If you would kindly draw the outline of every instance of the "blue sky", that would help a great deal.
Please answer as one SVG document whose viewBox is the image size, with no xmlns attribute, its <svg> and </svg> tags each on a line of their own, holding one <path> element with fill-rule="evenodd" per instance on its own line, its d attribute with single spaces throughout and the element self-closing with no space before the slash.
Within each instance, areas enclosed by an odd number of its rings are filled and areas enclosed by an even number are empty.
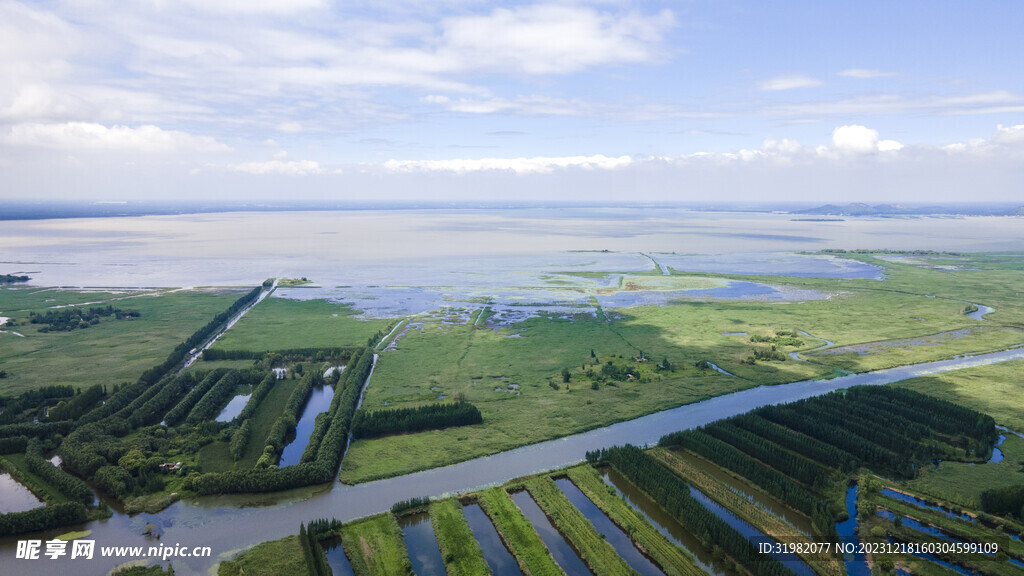
<svg viewBox="0 0 1024 576">
<path fill-rule="evenodd" d="M 1024 5 L 1016 2 L 925 2 L 583 1 L 504 3 L 465 1 L 363 3 L 322 0 L 135 0 L 72 0 L 52 2 L 0 2 L 0 199 L 140 200 L 177 198 L 258 199 L 648 200 L 951 201 L 1024 201 L 1024 78 L 1022 71 Z"/>
</svg>

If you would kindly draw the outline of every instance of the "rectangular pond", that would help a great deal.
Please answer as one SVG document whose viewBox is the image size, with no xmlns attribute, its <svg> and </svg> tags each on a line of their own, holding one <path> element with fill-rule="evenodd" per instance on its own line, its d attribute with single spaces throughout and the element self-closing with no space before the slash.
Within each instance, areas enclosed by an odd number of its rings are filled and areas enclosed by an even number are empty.
<svg viewBox="0 0 1024 576">
<path fill-rule="evenodd" d="M 632 568 L 642 576 L 664 576 L 664 572 L 660 569 L 636 547 L 630 537 L 619 527 L 571 481 L 567 478 L 559 478 L 554 482 L 570 501 L 591 523 L 599 534 L 611 545 L 622 559 Z"/>
<path fill-rule="evenodd" d="M 334 390 L 332 386 L 313 387 L 295 431 L 295 439 L 283 448 L 279 463 L 280 467 L 298 464 L 307 445 L 312 432 L 314 428 L 316 416 L 329 408 L 334 395 Z"/>
<path fill-rule="evenodd" d="M 483 551 L 484 557 L 494 576 L 522 576 L 522 572 L 512 554 L 505 545 L 490 519 L 478 504 L 472 504 L 463 507 L 463 513 L 476 539 Z"/>
<path fill-rule="evenodd" d="M 532 524 L 551 553 L 555 561 L 568 576 L 590 576 L 592 573 L 587 567 L 576 552 L 569 544 L 564 537 L 551 523 L 529 493 L 524 490 L 512 494 L 512 499 L 526 517 Z"/>
<path fill-rule="evenodd" d="M 0 513 L 10 513 L 27 511 L 44 505 L 29 489 L 17 481 L 9 473 L 0 473 Z"/>
<path fill-rule="evenodd" d="M 426 513 L 419 513 L 399 518 L 398 523 L 402 530 L 405 543 L 414 573 L 418 576 L 446 576 L 446 570 L 436 538 L 430 516 Z"/>
</svg>

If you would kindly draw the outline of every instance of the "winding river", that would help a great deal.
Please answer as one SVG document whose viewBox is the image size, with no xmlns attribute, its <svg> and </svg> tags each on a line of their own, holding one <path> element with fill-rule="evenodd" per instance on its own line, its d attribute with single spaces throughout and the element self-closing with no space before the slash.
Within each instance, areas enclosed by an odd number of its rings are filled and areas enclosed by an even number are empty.
<svg viewBox="0 0 1024 576">
<path fill-rule="evenodd" d="M 654 444 L 664 433 L 702 425 L 767 405 L 788 402 L 858 385 L 882 385 L 911 378 L 1024 358 L 1024 347 L 999 352 L 900 367 L 820 381 L 805 381 L 753 388 L 664 411 L 590 431 L 440 468 L 353 486 L 340 485 L 298 490 L 271 495 L 238 495 L 202 498 L 176 503 L 157 515 L 142 514 L 132 517 L 118 513 L 108 520 L 87 523 L 84 528 L 93 531 L 89 537 L 96 541 L 96 553 L 92 560 L 49 559 L 25 560 L 14 559 L 18 537 L 0 539 L 0 565 L 14 573 L 27 575 L 63 573 L 100 574 L 135 557 L 100 557 L 101 546 L 151 546 L 212 547 L 213 557 L 175 557 L 171 559 L 177 574 L 207 574 L 213 564 L 259 542 L 297 533 L 299 523 L 326 516 L 345 521 L 388 510 L 395 501 L 422 496 L 443 496 L 499 484 L 516 477 L 561 467 L 583 460 L 586 451 L 619 444 Z M 164 534 L 159 542 L 140 535 L 148 521 L 156 525 Z M 71 529 L 65 528 L 31 536 L 45 541 Z"/>
</svg>

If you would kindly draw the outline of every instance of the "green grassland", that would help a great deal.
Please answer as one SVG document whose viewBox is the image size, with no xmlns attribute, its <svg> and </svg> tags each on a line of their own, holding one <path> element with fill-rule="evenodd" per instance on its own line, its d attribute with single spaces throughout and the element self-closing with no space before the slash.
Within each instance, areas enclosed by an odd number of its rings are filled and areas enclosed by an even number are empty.
<svg viewBox="0 0 1024 576">
<path fill-rule="evenodd" d="M 1024 300 L 1017 297 L 1024 284 L 1017 268 L 951 272 L 857 254 L 856 259 L 886 266 L 886 280 L 707 275 L 624 276 L 623 289 L 668 289 L 737 279 L 761 281 L 821 292 L 821 299 L 771 301 L 749 300 L 681 301 L 662 306 L 644 306 L 576 315 L 572 318 L 538 317 L 495 330 L 490 325 L 448 325 L 419 318 L 400 339 L 396 350 L 384 351 L 365 396 L 364 408 L 413 406 L 445 397 L 462 397 L 477 405 L 485 417 L 482 425 L 354 442 L 342 469 L 342 481 L 355 483 L 447 464 L 585 430 L 757 385 L 829 377 L 849 371 L 863 371 L 1007 348 L 1024 342 Z M 769 344 L 752 343 L 748 335 L 726 335 L 735 331 L 764 336 L 795 330 L 808 332 L 814 337 L 798 336 L 799 345 L 777 345 L 779 355 L 815 349 L 825 338 L 836 343 L 831 349 L 802 355 L 808 361 L 749 361 L 755 349 L 767 350 Z M 599 369 L 589 351 L 594 350 L 599 364 L 611 360 L 620 366 L 632 365 L 649 378 L 598 385 L 595 391 L 584 372 Z M 962 300 L 979 302 L 996 308 L 983 321 L 964 316 Z M 732 377 L 693 368 L 697 361 L 708 360 L 736 376 Z M 676 370 L 659 372 L 652 367 L 666 358 Z M 989 256 L 979 254 L 980 265 L 971 260 L 960 261 L 963 267 L 983 266 Z M 651 364 L 633 362 L 642 351 Z M 570 383 L 562 382 L 562 369 L 570 371 Z"/>
<path fill-rule="evenodd" d="M 994 417 L 996 422 L 1016 431 L 1024 431 L 1024 411 L 1021 406 L 1024 395 L 1024 381 L 1021 377 L 1024 372 L 1024 361 L 1013 361 L 1003 363 L 954 371 L 938 375 L 904 380 L 894 385 L 904 387 L 978 410 Z"/>
<path fill-rule="evenodd" d="M 566 497 L 549 476 L 540 476 L 528 479 L 525 485 L 530 494 L 567 540 L 579 553 L 581 558 L 595 574 L 608 575 L 625 575 L 636 574 L 623 559 L 619 557 L 616 551 L 596 530 L 590 522 Z"/>
<path fill-rule="evenodd" d="M 279 540 L 261 543 L 249 550 L 242 553 L 232 560 L 220 563 L 217 573 L 219 576 L 304 576 L 309 573 L 301 545 L 297 535 L 292 535 Z"/>
<path fill-rule="evenodd" d="M 315 347 L 366 346 L 367 340 L 388 325 L 389 320 L 355 318 L 357 313 L 347 306 L 320 300 L 297 301 L 284 298 L 269 297 L 254 308 L 216 343 L 214 348 L 224 350 L 249 350 L 253 351 L 282 350 Z"/>
<path fill-rule="evenodd" d="M 478 406 L 483 416 L 483 424 L 354 442 L 342 466 L 342 481 L 353 483 L 434 467 L 578 432 L 689 402 L 697 401 L 754 385 L 750 382 L 680 364 L 676 371 L 652 382 L 624 381 L 592 390 L 590 382 L 570 381 L 566 387 L 560 373 L 563 367 L 576 369 L 593 360 L 588 353 L 594 347 L 599 360 L 621 362 L 638 353 L 604 322 L 585 315 L 572 320 L 536 317 L 518 325 L 522 338 L 508 338 L 506 332 L 430 323 L 412 329 L 400 339 L 398 350 L 382 353 L 362 406 L 368 409 L 413 405 L 436 400 L 437 395 L 460 396 Z M 547 383 L 550 378 L 558 390 Z"/>
<path fill-rule="evenodd" d="M 937 469 L 928 466 L 922 470 L 919 476 L 905 484 L 909 491 L 926 493 L 946 501 L 962 506 L 975 509 L 980 508 L 980 492 L 991 489 L 1024 484 L 1024 439 L 1013 435 L 1007 435 L 1006 440 L 1000 447 L 1004 455 L 1003 462 L 974 465 L 956 462 L 942 462 Z"/>
<path fill-rule="evenodd" d="M 693 559 L 681 548 L 672 543 L 611 489 L 603 483 L 593 467 L 585 464 L 568 469 L 567 474 L 574 484 L 618 526 L 633 538 L 661 568 L 669 576 L 700 576 L 705 573 L 697 567 Z"/>
<path fill-rule="evenodd" d="M 259 405 L 251 419 L 252 432 L 242 457 L 236 464 L 238 469 L 249 469 L 255 466 L 263 452 L 267 437 L 276 420 L 280 415 L 284 406 L 292 392 L 300 381 L 285 379 L 277 381 L 271 390 Z M 230 455 L 224 452 L 224 456 L 230 460 Z"/>
<path fill-rule="evenodd" d="M 237 299 L 243 292 L 237 289 L 202 289 L 179 291 L 163 290 L 129 293 L 82 292 L 17 288 L 0 289 L 0 315 L 13 318 L 18 324 L 0 335 L 0 369 L 7 371 L 7 377 L 0 380 L 0 394 L 11 395 L 44 385 L 63 384 L 83 388 L 97 384 L 111 385 L 136 380 L 146 370 L 164 361 L 174 348 Z M 140 311 L 140 317 L 128 320 L 105 320 L 94 326 L 67 332 L 39 332 L 40 324 L 29 324 L 29 311 L 45 312 L 50 306 L 80 304 L 87 306 L 113 305 L 118 308 Z"/>
<path fill-rule="evenodd" d="M 407 576 L 412 574 L 412 568 L 400 529 L 393 514 L 388 513 L 355 523 L 344 526 L 341 531 L 342 545 L 353 569 L 358 576 Z"/>
<path fill-rule="evenodd" d="M 499 534 L 518 562 L 524 574 L 532 576 L 543 576 L 565 574 L 558 566 L 531 523 L 518 508 L 504 489 L 497 487 L 478 492 L 478 500 L 482 508 L 492 521 Z"/>
<path fill-rule="evenodd" d="M 430 504 L 430 514 L 437 541 L 449 576 L 477 576 L 490 574 L 490 569 L 485 560 L 482 549 L 477 542 L 469 525 L 463 514 L 459 501 L 455 499 L 448 499 Z"/>
</svg>

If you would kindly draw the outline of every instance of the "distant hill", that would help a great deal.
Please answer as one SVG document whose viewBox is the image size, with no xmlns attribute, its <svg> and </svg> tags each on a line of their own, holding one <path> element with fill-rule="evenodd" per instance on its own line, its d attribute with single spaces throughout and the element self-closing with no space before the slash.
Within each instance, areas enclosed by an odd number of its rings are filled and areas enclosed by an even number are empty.
<svg viewBox="0 0 1024 576">
<path fill-rule="evenodd" d="M 844 205 L 827 204 L 822 206 L 791 212 L 795 214 L 842 216 L 889 216 L 912 215 L 1024 215 L 1024 206 L 1008 210 L 1003 206 L 982 205 L 976 206 L 954 205 L 929 205 L 883 204 L 871 205 L 864 203 L 851 203 Z"/>
</svg>

